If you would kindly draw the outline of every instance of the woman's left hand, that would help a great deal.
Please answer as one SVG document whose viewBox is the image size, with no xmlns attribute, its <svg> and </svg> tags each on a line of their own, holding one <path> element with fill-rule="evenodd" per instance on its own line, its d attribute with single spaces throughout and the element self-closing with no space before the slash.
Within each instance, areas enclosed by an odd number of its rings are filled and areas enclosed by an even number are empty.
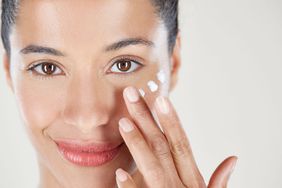
<svg viewBox="0 0 282 188">
<path fill-rule="evenodd" d="M 126 118 L 122 118 L 119 122 L 119 130 L 136 163 L 138 170 L 132 175 L 121 169 L 116 170 L 116 179 L 117 183 L 120 188 L 138 188 L 142 187 L 159 188 L 207 188 L 226 188 L 229 177 L 235 166 L 238 157 L 232 156 L 226 159 L 216 168 L 207 186 L 198 168 L 192 153 L 191 147 L 189 143 L 188 138 L 174 109 L 171 102 L 165 97 L 159 96 L 154 104 L 156 115 L 163 132 L 160 129 L 149 108 L 135 87 L 127 87 L 123 93 L 127 107 L 132 119 Z"/>
</svg>

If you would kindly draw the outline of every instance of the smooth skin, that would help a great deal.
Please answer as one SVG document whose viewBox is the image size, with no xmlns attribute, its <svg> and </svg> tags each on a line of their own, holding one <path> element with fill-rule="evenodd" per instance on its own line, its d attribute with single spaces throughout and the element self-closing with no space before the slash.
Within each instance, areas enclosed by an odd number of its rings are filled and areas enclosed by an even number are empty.
<svg viewBox="0 0 282 188">
<path fill-rule="evenodd" d="M 120 168 L 116 171 L 116 179 L 119 188 L 130 188 L 149 187 L 156 188 L 175 187 L 179 188 L 183 187 L 194 188 L 226 188 L 230 176 L 234 169 L 237 160 L 237 156 L 232 156 L 225 159 L 217 168 L 214 172 L 207 186 L 196 164 L 187 135 L 183 129 L 179 118 L 172 104 L 167 97 L 159 96 L 154 103 L 154 108 L 157 114 L 157 118 L 163 130 L 163 133 L 160 129 L 150 110 L 142 97 L 134 87 L 127 87 L 123 92 L 127 107 L 132 118 L 122 118 L 119 122 L 120 128 L 120 132 L 133 157 L 136 162 L 138 169 L 135 173 L 131 175 Z"/>
<path fill-rule="evenodd" d="M 180 54 L 181 38 L 179 33 L 172 54 L 168 52 L 167 29 L 156 14 L 150 0 L 85 0 L 81 1 L 59 0 L 55 1 L 45 0 L 23 0 L 21 4 L 15 26 L 11 30 L 10 38 L 11 42 L 11 58 L 5 53 L 3 57 L 3 63 L 7 82 L 15 97 L 24 126 L 37 155 L 40 175 L 40 188 L 100 188 L 117 186 L 115 171 L 120 167 L 130 174 L 135 171 L 137 164 L 138 172 L 132 174 L 132 179 L 119 184 L 124 187 L 131 186 L 135 183 L 137 187 L 170 187 L 185 186 L 192 188 L 205 185 L 194 161 L 190 147 L 175 112 L 163 115 L 156 111 L 158 115 L 160 126 L 164 128 L 165 134 L 160 131 L 150 113 L 155 111 L 154 103 L 158 96 L 168 97 L 176 85 L 181 62 Z M 103 165 L 95 167 L 86 167 L 78 166 L 62 158 L 54 141 L 56 139 L 67 139 L 100 143 L 122 144 L 121 150 L 115 159 Z M 227 178 L 235 161 L 236 157 L 231 157 L 222 163 L 211 179 L 210 187 L 224 187 L 227 183 Z M 129 86 L 144 89 L 145 97 L 130 105 L 129 100 L 124 100 L 124 90 Z M 132 132 L 126 133 L 121 131 L 118 123 L 123 117 L 131 120 L 135 128 Z M 117 64 L 122 58 L 131 63 L 131 69 L 123 72 L 117 69 Z M 150 92 L 146 84 L 151 80 L 159 85 L 157 92 Z M 113 44 L 133 39 L 139 39 L 129 45 L 124 45 L 119 48 L 113 48 Z M 52 64 L 55 71 L 47 76 L 43 64 Z M 166 82 L 162 83 L 158 81 L 156 75 L 161 69 L 164 73 Z M 35 45 L 48 48 L 52 50 L 35 50 L 31 48 L 24 50 L 28 45 Z M 37 66 L 33 71 L 29 69 L 33 64 Z M 49 53 L 55 50 L 61 53 Z M 159 149 L 153 150 L 152 146 Z"/>
</svg>

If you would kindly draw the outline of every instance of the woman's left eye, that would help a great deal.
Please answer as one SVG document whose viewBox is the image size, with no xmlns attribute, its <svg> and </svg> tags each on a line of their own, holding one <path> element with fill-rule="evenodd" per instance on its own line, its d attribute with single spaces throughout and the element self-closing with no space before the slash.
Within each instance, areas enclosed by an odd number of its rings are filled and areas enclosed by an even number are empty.
<svg viewBox="0 0 282 188">
<path fill-rule="evenodd" d="M 127 59 L 123 59 L 121 60 L 117 60 L 111 68 L 111 72 L 115 72 L 124 74 L 133 72 L 140 67 L 143 66 L 142 64 L 134 60 Z"/>
</svg>

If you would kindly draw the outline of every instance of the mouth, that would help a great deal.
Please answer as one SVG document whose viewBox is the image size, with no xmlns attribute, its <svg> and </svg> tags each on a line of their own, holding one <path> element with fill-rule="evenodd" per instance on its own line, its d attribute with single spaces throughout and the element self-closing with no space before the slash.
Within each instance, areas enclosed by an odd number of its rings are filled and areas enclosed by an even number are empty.
<svg viewBox="0 0 282 188">
<path fill-rule="evenodd" d="M 104 144 L 98 143 L 86 143 L 78 141 L 71 140 L 65 141 L 67 140 L 54 140 L 57 145 L 59 152 L 62 156 L 63 158 L 76 165 L 93 167 L 102 165 L 112 160 L 116 157 L 124 143 L 118 144 L 120 145 L 108 143 Z"/>
</svg>

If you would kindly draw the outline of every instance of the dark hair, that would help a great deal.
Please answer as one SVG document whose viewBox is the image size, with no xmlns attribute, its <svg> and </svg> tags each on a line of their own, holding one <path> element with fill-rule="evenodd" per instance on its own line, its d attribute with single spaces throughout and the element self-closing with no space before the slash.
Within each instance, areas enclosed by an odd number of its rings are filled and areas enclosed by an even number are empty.
<svg viewBox="0 0 282 188">
<path fill-rule="evenodd" d="M 166 27 L 168 31 L 168 42 L 169 52 L 172 53 L 173 47 L 174 47 L 178 31 L 179 31 L 178 20 L 178 0 L 152 0 L 153 5 L 156 7 L 156 11 L 160 18 L 163 20 Z"/>
<path fill-rule="evenodd" d="M 156 12 L 161 19 L 163 20 L 165 25 L 168 30 L 168 38 L 169 52 L 171 53 L 175 44 L 176 37 L 178 32 L 178 0 L 151 0 L 156 9 Z M 9 56 L 11 51 L 9 36 L 11 30 L 11 26 L 16 23 L 16 18 L 20 0 L 2 0 L 2 10 L 1 21 L 2 19 L 1 26 L 1 36 L 4 48 Z"/>
</svg>

